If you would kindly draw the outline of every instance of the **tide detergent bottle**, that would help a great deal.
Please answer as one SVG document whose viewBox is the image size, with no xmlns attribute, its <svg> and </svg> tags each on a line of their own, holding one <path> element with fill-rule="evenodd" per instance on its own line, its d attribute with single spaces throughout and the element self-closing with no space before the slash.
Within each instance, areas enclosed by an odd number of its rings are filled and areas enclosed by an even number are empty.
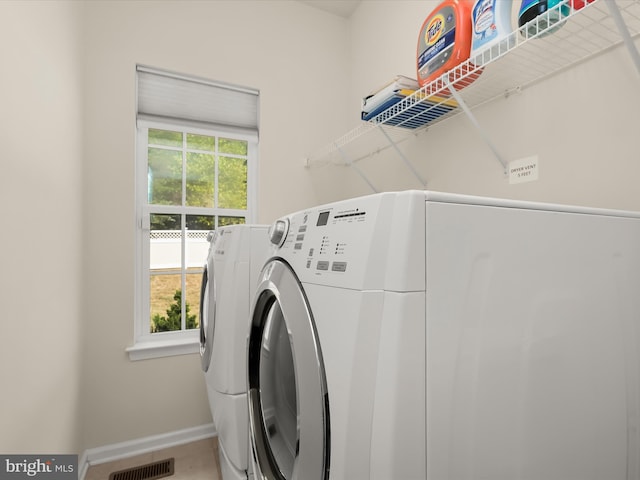
<svg viewBox="0 0 640 480">
<path fill-rule="evenodd" d="M 471 18 L 472 0 L 444 0 L 425 20 L 420 31 L 417 46 L 417 78 L 420 86 L 426 85 L 467 60 L 470 54 L 472 34 Z M 462 67 L 459 73 L 465 77 L 461 79 L 455 79 L 454 88 L 461 88 L 472 82 L 481 72 L 475 70 L 475 66 Z"/>
</svg>

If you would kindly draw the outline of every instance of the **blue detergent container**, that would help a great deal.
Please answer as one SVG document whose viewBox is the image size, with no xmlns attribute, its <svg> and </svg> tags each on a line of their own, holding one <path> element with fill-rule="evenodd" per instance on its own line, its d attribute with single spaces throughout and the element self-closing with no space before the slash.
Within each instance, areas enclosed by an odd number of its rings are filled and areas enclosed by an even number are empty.
<svg viewBox="0 0 640 480">
<path fill-rule="evenodd" d="M 523 0 L 520 7 L 518 18 L 518 26 L 522 27 L 530 22 L 526 28 L 526 32 L 531 36 L 544 29 L 544 32 L 538 36 L 542 37 L 548 35 L 556 31 L 563 25 L 563 21 L 567 18 L 570 12 L 570 7 L 566 0 Z M 531 21 L 537 19 L 536 23 Z"/>
</svg>

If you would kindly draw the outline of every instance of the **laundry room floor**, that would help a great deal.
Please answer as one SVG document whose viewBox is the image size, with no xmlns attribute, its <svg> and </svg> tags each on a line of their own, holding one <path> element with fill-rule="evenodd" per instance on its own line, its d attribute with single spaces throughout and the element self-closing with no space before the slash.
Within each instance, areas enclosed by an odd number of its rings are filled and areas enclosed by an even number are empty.
<svg viewBox="0 0 640 480">
<path fill-rule="evenodd" d="M 169 479 L 173 478 L 183 480 L 223 480 L 218 463 L 218 446 L 217 437 L 206 439 L 182 445 L 132 457 L 125 459 L 96 465 L 89 468 L 84 480 L 108 480 L 111 473 L 134 467 L 140 466 L 172 457 L 175 459 L 174 468 L 174 475 L 165 478 Z"/>
</svg>

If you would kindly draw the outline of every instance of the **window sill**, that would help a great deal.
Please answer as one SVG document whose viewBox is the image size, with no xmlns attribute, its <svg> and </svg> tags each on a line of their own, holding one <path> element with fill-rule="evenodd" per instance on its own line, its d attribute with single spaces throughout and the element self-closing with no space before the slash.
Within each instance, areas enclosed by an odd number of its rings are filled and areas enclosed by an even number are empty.
<svg viewBox="0 0 640 480">
<path fill-rule="evenodd" d="M 183 335 L 185 336 L 147 340 L 139 340 L 132 346 L 126 348 L 130 361 L 136 361 L 172 356 L 191 354 L 197 354 L 200 350 L 199 337 L 192 335 Z"/>
</svg>

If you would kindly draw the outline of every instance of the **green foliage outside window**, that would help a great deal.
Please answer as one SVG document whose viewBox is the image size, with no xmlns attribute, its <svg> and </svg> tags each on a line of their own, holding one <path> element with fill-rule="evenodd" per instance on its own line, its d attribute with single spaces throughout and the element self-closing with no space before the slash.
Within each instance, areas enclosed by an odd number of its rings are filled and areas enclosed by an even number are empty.
<svg viewBox="0 0 640 480">
<path fill-rule="evenodd" d="M 181 314 L 182 294 L 182 290 L 176 290 L 174 297 L 174 303 L 172 303 L 166 311 L 167 316 L 162 316 L 159 314 L 155 314 L 152 319 L 152 333 L 181 330 Z M 193 329 L 198 328 L 198 324 L 196 322 L 196 315 L 189 315 L 190 307 L 189 303 L 185 303 L 186 329 Z"/>
<path fill-rule="evenodd" d="M 186 134 L 186 171 L 183 193 L 183 133 L 150 129 L 149 134 L 148 161 L 149 175 L 148 203 L 158 205 L 184 205 L 209 208 L 247 209 L 247 163 L 248 145 L 246 141 L 217 137 L 218 144 L 217 153 L 215 147 L 216 137 L 191 134 Z M 215 205 L 216 194 L 215 185 L 216 161 L 218 168 L 218 180 L 217 205 Z"/>
</svg>

